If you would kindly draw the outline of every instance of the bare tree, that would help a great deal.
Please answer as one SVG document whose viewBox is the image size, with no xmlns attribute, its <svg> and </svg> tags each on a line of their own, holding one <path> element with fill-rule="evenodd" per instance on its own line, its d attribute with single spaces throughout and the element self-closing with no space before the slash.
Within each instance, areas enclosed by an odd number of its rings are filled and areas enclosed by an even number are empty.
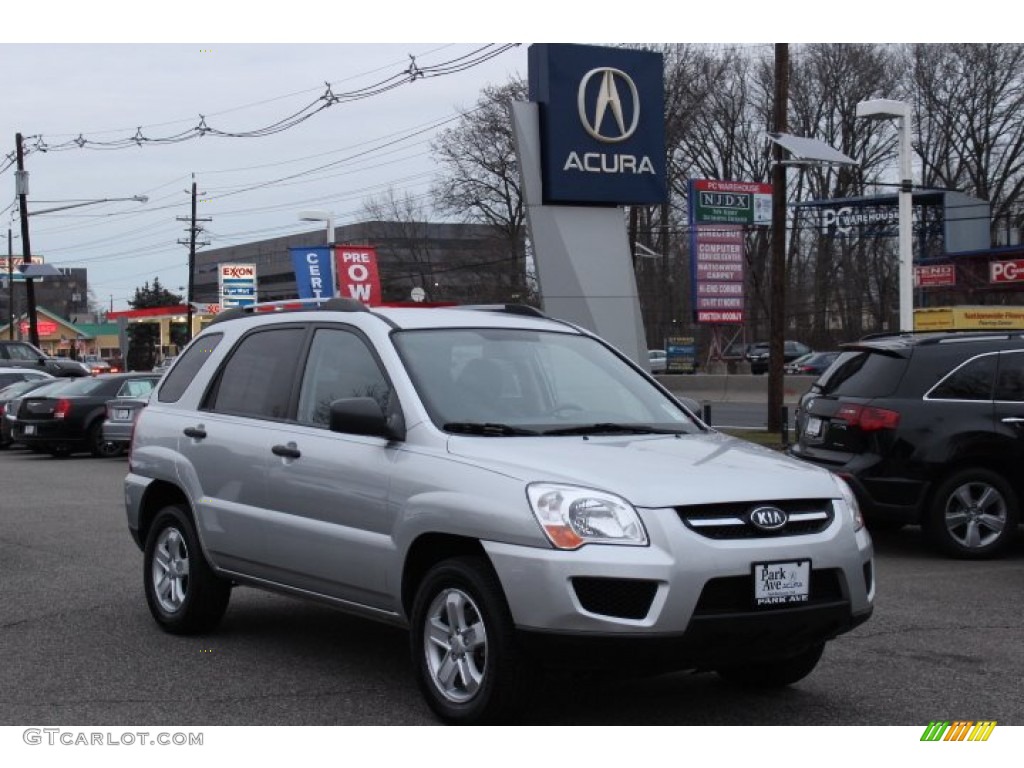
<svg viewBox="0 0 1024 768">
<path fill-rule="evenodd" d="M 460 221 L 486 224 L 494 230 L 497 244 L 504 252 L 505 263 L 494 264 L 494 273 L 508 282 L 512 299 L 526 300 L 529 294 L 525 262 L 524 236 L 525 211 L 511 128 L 511 103 L 528 99 L 525 81 L 513 79 L 503 85 L 484 87 L 474 109 L 464 111 L 457 124 L 441 133 L 431 146 L 435 158 L 442 169 L 432 190 L 436 210 Z"/>
<path fill-rule="evenodd" d="M 915 102 L 915 123 L 918 135 L 916 150 L 921 162 L 923 185 L 955 189 L 988 201 L 992 204 L 993 223 L 1010 218 L 1018 228 L 1022 224 L 1019 199 L 1024 188 L 1024 45 L 1020 44 L 919 44 L 910 47 L 907 56 Z"/>
</svg>

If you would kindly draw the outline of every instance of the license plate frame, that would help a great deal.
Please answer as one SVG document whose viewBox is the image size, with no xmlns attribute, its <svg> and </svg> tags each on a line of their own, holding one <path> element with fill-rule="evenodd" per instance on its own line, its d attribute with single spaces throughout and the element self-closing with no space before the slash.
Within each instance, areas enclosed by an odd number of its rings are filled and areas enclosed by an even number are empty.
<svg viewBox="0 0 1024 768">
<path fill-rule="evenodd" d="M 35 435 L 36 429 L 34 425 L 26 425 L 23 430 L 24 435 L 29 436 Z"/>
<path fill-rule="evenodd" d="M 757 562 L 752 564 L 752 598 L 756 608 L 770 608 L 798 606 L 808 603 L 810 598 L 812 568 L 810 559 Z"/>
<path fill-rule="evenodd" d="M 131 420 L 131 409 L 127 408 L 114 408 L 114 420 L 121 421 L 127 421 Z"/>
</svg>

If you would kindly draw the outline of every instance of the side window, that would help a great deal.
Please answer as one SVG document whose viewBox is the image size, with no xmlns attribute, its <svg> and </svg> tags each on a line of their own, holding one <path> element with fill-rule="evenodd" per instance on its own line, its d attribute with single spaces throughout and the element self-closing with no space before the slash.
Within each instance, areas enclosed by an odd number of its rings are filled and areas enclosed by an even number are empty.
<svg viewBox="0 0 1024 768">
<path fill-rule="evenodd" d="M 1012 353 L 1002 352 L 999 357 L 999 370 L 997 378 L 994 399 L 1000 401 L 1024 402 L 1024 353 Z"/>
<path fill-rule="evenodd" d="M 997 355 L 987 354 L 969 361 L 955 370 L 947 376 L 928 393 L 928 399 L 974 400 L 978 401 L 991 400 L 996 368 Z"/>
<path fill-rule="evenodd" d="M 10 358 L 14 360 L 35 362 L 39 359 L 39 355 L 30 347 L 22 344 L 11 344 L 7 348 Z"/>
<path fill-rule="evenodd" d="M 294 374 L 297 369 L 305 331 L 303 327 L 294 326 L 258 331 L 244 337 L 231 354 L 220 374 L 207 406 L 210 410 L 240 415 L 278 419 L 287 418 Z M 175 367 L 175 372 L 182 368 L 180 364 Z"/>
<path fill-rule="evenodd" d="M 128 397 L 132 398 L 139 397 L 146 397 L 154 386 L 154 381 L 147 379 L 137 379 L 135 380 L 125 380 L 117 394 L 117 397 Z"/>
<path fill-rule="evenodd" d="M 184 353 L 173 370 L 166 375 L 158 398 L 160 402 L 175 402 L 180 399 L 188 386 L 223 338 L 223 334 L 211 334 L 201 338 L 191 345 Z"/>
<path fill-rule="evenodd" d="M 390 387 L 379 365 L 364 341 L 354 333 L 338 329 L 321 328 L 315 331 L 303 377 L 298 404 L 297 420 L 302 423 L 327 427 L 331 402 L 341 398 L 370 397 L 377 401 L 383 411 L 387 412 L 390 394 Z"/>
</svg>

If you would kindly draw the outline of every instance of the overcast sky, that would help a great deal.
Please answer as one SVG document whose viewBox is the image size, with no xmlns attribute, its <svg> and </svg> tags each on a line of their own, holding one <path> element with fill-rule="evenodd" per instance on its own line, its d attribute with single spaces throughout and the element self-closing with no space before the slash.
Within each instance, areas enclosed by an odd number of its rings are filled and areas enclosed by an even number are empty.
<svg viewBox="0 0 1024 768">
<path fill-rule="evenodd" d="M 87 6 L 62 2 L 6 11 L 0 56 L 0 157 L 13 153 L 17 131 L 25 136 L 30 184 L 31 250 L 56 266 L 88 267 L 90 288 L 103 307 L 125 308 L 136 287 L 157 276 L 171 291 L 187 285 L 186 223 L 175 219 L 189 214 L 189 190 L 193 172 L 203 197 L 199 207 L 211 248 L 324 228 L 297 220 L 298 210 L 313 208 L 333 211 L 338 225 L 358 220 L 364 198 L 393 188 L 400 194 L 425 195 L 435 172 L 428 145 L 441 124 L 474 104 L 483 86 L 526 75 L 527 43 L 459 73 L 422 79 L 352 103 L 340 103 L 279 134 L 255 138 L 204 137 L 168 145 L 135 146 L 114 150 L 39 151 L 81 137 L 89 141 L 167 137 L 198 126 L 201 114 L 209 127 L 234 133 L 261 129 L 297 112 L 324 95 L 328 81 L 334 94 L 354 91 L 400 75 L 414 58 L 421 70 L 474 54 L 488 43 L 464 41 L 525 38 L 582 42 L 622 34 L 621 43 L 655 38 L 750 43 L 780 32 L 778 14 L 763 18 L 772 4 L 733 2 L 729 27 L 699 11 L 669 13 L 652 27 L 648 12 L 617 20 L 611 12 L 583 13 L 577 4 L 562 9 L 533 0 L 517 4 L 441 3 L 318 4 L 302 0 L 245 16 L 189 0 L 148 17 L 138 2 L 108 2 Z M 0 173 L 0 208 L 14 235 L 14 253 L 22 252 L 15 210 L 13 168 Z M 834 25 L 812 22 L 786 29 L 790 39 L 836 39 Z M 67 201 L 148 195 L 149 203 L 117 202 L 43 214 Z M 865 20 L 859 16 L 843 30 L 855 40 Z M 387 44 L 387 39 L 437 40 L 442 42 Z M 820 4 L 794 3 L 793 8 L 820 8 Z M 873 2 L 857 4 L 863 15 Z M 200 34 L 211 39 L 186 44 Z"/>
</svg>

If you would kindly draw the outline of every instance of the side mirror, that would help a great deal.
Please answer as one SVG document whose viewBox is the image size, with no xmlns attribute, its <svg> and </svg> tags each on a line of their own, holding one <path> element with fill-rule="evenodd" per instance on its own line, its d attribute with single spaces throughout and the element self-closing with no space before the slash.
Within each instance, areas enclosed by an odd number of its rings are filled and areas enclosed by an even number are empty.
<svg viewBox="0 0 1024 768">
<path fill-rule="evenodd" d="M 395 408 L 391 415 L 385 415 L 379 404 L 375 399 L 367 397 L 347 398 L 332 401 L 330 406 L 329 429 L 334 432 L 380 437 L 390 440 L 401 441 L 405 439 L 405 425 L 400 410 Z"/>
</svg>

